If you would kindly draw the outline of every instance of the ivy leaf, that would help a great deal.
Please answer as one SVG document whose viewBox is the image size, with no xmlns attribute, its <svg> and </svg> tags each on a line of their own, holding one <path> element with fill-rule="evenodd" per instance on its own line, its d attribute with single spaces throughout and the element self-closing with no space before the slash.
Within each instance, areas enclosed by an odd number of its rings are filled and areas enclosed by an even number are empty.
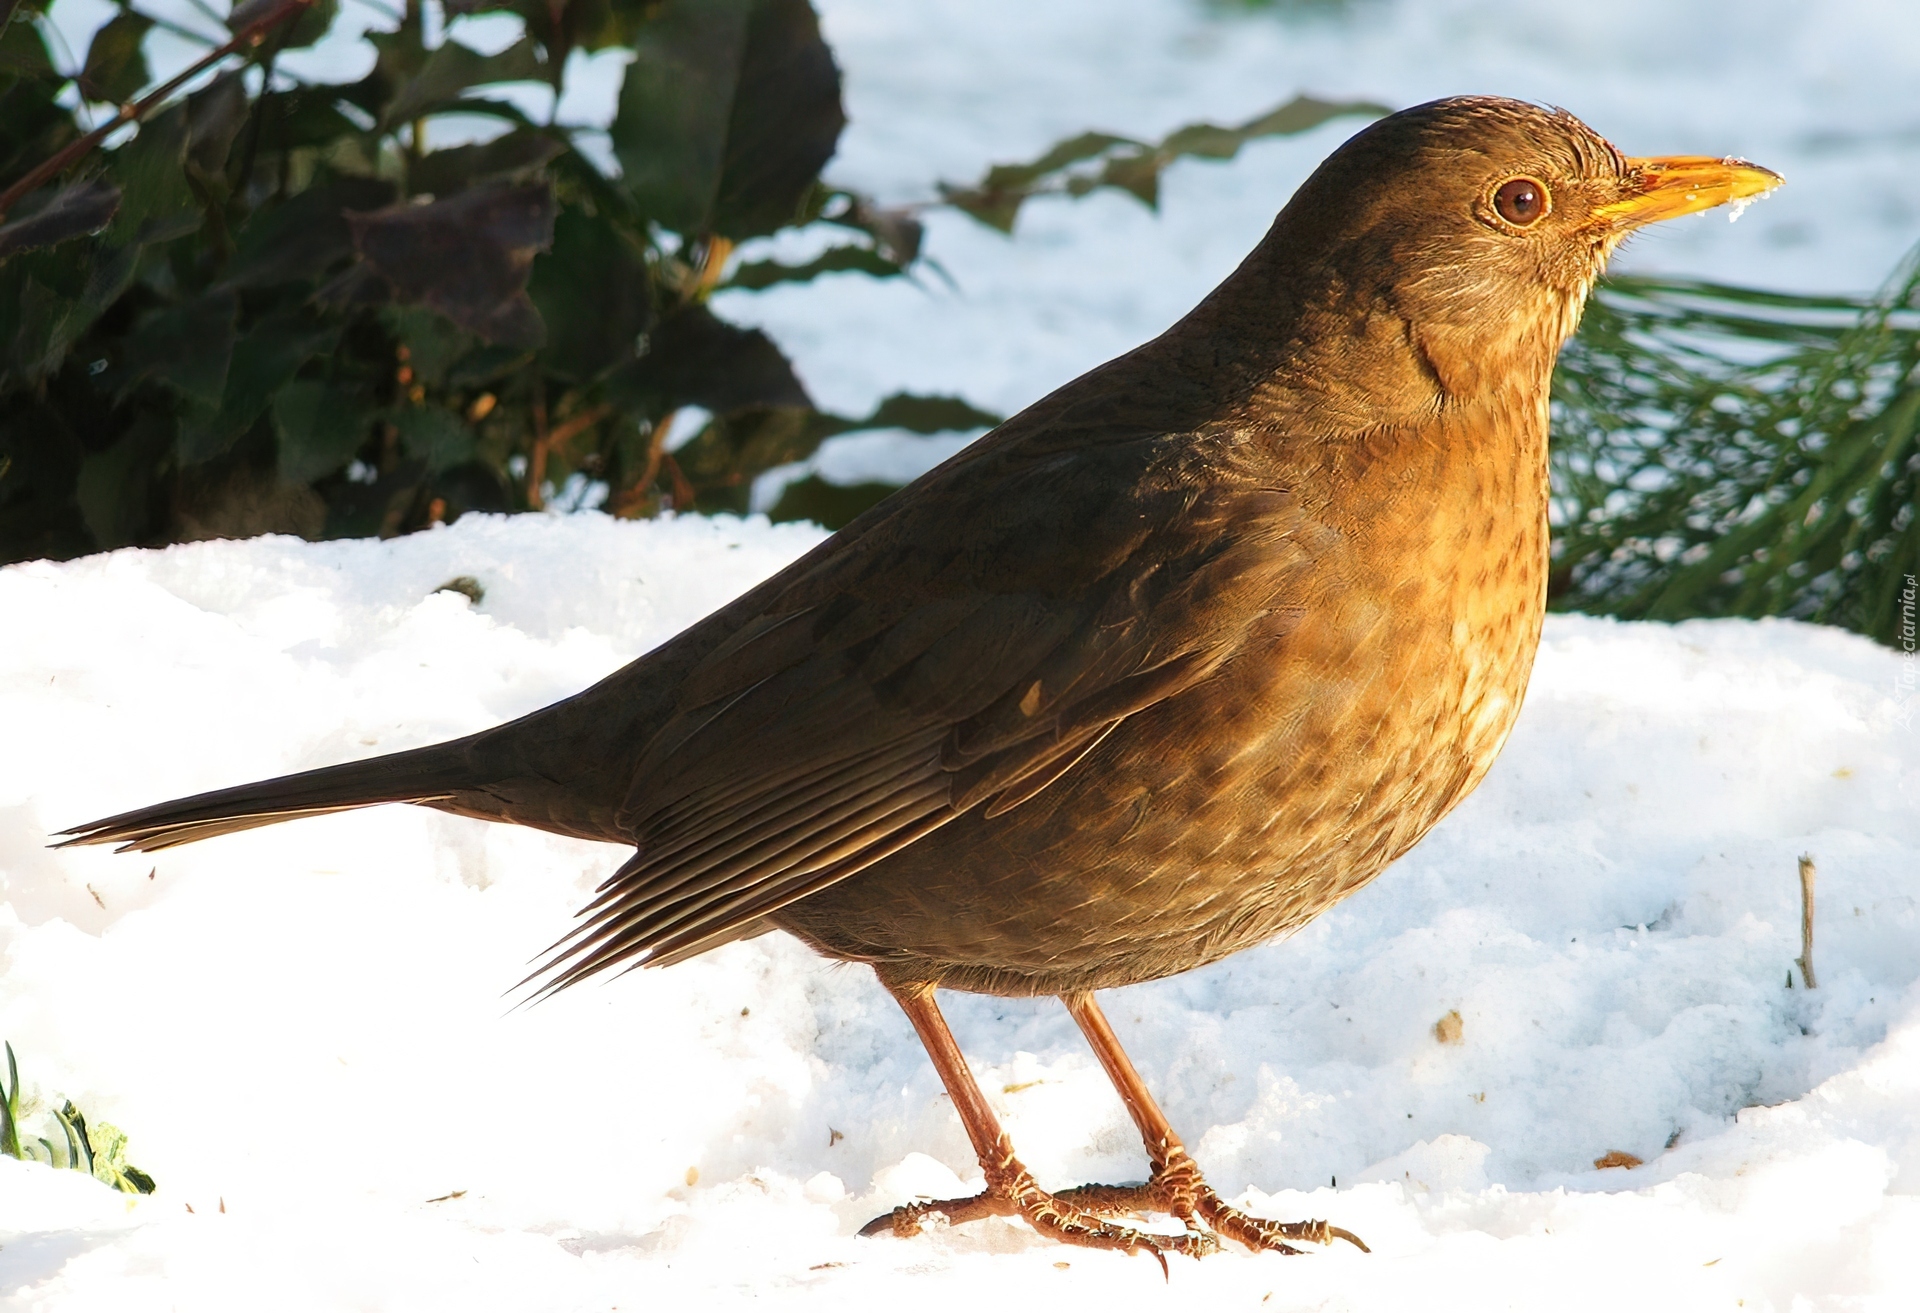
<svg viewBox="0 0 1920 1313">
<path fill-rule="evenodd" d="M 36 212 L 0 227 L 0 261 L 15 252 L 54 246 L 71 238 L 98 231 L 112 219 L 120 204 L 120 190 L 104 179 L 92 178 L 68 185 Z"/>
<path fill-rule="evenodd" d="M 152 79 L 141 46 L 147 33 L 154 25 L 153 20 L 131 11 L 123 10 L 94 33 L 82 70 L 76 80 L 81 92 L 88 100 L 121 103 L 130 99 Z"/>
<path fill-rule="evenodd" d="M 769 233 L 793 221 L 834 149 L 844 121 L 838 73 L 807 0 L 669 0 L 635 38 L 635 60 L 627 69 L 611 134 L 625 186 L 641 209 L 666 227 L 690 236 L 715 233 L 733 240 Z"/>
</svg>

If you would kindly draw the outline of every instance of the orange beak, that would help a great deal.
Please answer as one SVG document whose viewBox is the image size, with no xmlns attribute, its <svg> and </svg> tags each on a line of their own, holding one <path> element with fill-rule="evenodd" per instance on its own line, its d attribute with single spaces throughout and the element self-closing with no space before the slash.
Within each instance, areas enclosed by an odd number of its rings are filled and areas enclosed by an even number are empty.
<svg viewBox="0 0 1920 1313">
<path fill-rule="evenodd" d="M 1597 207 L 1594 213 L 1599 219 L 1623 230 L 1765 195 L 1785 181 L 1770 170 L 1739 159 L 1696 156 L 1628 158 L 1627 194 L 1623 199 Z"/>
</svg>

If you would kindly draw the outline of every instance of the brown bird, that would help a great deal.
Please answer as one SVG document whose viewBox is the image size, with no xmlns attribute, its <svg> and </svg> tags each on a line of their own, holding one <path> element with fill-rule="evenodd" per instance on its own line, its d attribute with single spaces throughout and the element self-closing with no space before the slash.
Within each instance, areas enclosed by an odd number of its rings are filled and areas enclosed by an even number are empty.
<svg viewBox="0 0 1920 1313">
<path fill-rule="evenodd" d="M 152 850 L 296 817 L 397 800 L 634 847 L 542 969 L 546 992 L 618 965 L 664 966 L 777 926 L 833 958 L 869 963 L 909 1016 L 964 1121 L 986 1179 L 977 1197 L 902 1207 L 867 1228 L 911 1235 L 928 1215 L 1020 1214 L 1044 1234 L 1092 1247 L 1204 1254 L 1224 1235 L 1258 1249 L 1355 1237 L 1323 1222 L 1273 1223 L 1239 1213 L 1209 1188 L 1117 1042 L 1093 992 L 1185 971 L 1301 926 L 1408 850 L 1479 782 L 1515 723 L 1542 625 L 1548 562 L 1548 396 L 1551 368 L 1610 252 L 1637 226 L 1769 191 L 1780 178 L 1738 159 L 1626 157 L 1570 115 L 1502 98 L 1441 100 L 1390 116 L 1351 138 L 1302 186 L 1246 261 L 1189 315 L 1156 339 L 1064 386 L 869 512 L 776 576 L 580 695 L 467 739 L 157 805 L 76 828 L 71 841 Z M 1046 1193 L 1017 1158 L 934 1003 L 937 988 L 1062 997 L 1142 1132 L 1152 1173 L 1146 1185 Z M 1184 1229 L 1164 1236 L 1108 1220 L 1141 1209 L 1172 1213 Z"/>
</svg>

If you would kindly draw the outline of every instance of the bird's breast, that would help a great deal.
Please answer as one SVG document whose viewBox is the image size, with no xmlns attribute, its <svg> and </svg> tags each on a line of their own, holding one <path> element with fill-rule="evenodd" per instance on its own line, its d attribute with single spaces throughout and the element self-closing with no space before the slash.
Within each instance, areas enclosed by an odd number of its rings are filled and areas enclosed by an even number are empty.
<svg viewBox="0 0 1920 1313">
<path fill-rule="evenodd" d="M 1106 987 L 1187 970 L 1300 925 L 1364 883 L 1411 846 L 1479 782 L 1511 729 L 1525 689 L 1544 609 L 1547 541 L 1543 414 L 1378 439 L 1369 451 L 1331 452 L 1319 467 L 1288 470 L 1286 485 L 1300 490 L 1297 544 L 1310 555 L 1268 602 L 1295 617 L 1285 626 L 1250 624 L 1244 646 L 1201 684 L 1131 716 L 1063 777 L 1013 810 L 989 819 L 977 808 L 846 883 L 809 898 L 780 919 L 828 951 L 876 960 L 901 975 L 1004 994 Z"/>
</svg>

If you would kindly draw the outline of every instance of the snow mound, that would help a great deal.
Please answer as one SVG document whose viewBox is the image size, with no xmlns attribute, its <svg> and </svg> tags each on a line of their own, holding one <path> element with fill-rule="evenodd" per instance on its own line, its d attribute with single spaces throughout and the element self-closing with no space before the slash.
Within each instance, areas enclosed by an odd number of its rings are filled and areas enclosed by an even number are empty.
<svg viewBox="0 0 1920 1313">
<path fill-rule="evenodd" d="M 18 1052 L 29 1093 L 119 1125 L 159 1192 L 135 1201 L 69 1172 L 0 1159 L 0 1300 L 18 1308 L 563 1309 L 726 1307 L 772 1298 L 795 1308 L 1066 1297 L 1132 1308 L 1222 1299 L 1282 1308 L 1894 1308 L 1920 1288 L 1920 904 L 1920 746 L 1897 655 L 1846 633 L 1790 623 L 1698 622 L 1669 627 L 1554 617 L 1519 730 L 1482 789 L 1407 859 L 1293 939 L 1107 999 L 1117 1029 L 1217 1186 L 1258 1212 L 1332 1218 L 1374 1246 L 1287 1260 L 1230 1253 L 1161 1276 L 1150 1260 L 1058 1248 L 1000 1220 L 899 1240 L 856 1237 L 859 1223 L 908 1197 L 958 1194 L 979 1179 L 959 1126 L 904 1021 L 865 970 L 830 965 L 779 934 L 510 1012 L 501 995 L 622 855 L 610 848 L 398 806 L 254 831 L 148 857 L 44 847 L 59 828 L 144 802 L 469 732 L 566 695 L 650 647 L 819 541 L 817 529 L 724 519 L 631 524 L 585 515 L 483 519 L 392 542 L 223 541 L 0 570 L 0 716 L 10 750 L 0 756 L 0 1033 Z M 1057 1003 L 948 996 L 955 1028 L 1029 1164 L 1047 1183 L 1139 1179 L 1143 1158 L 1122 1109 Z M 1800 988 L 1798 854 L 1819 860 L 1818 990 Z M 480 582 L 482 602 L 436 588 L 459 575 Z"/>
</svg>

